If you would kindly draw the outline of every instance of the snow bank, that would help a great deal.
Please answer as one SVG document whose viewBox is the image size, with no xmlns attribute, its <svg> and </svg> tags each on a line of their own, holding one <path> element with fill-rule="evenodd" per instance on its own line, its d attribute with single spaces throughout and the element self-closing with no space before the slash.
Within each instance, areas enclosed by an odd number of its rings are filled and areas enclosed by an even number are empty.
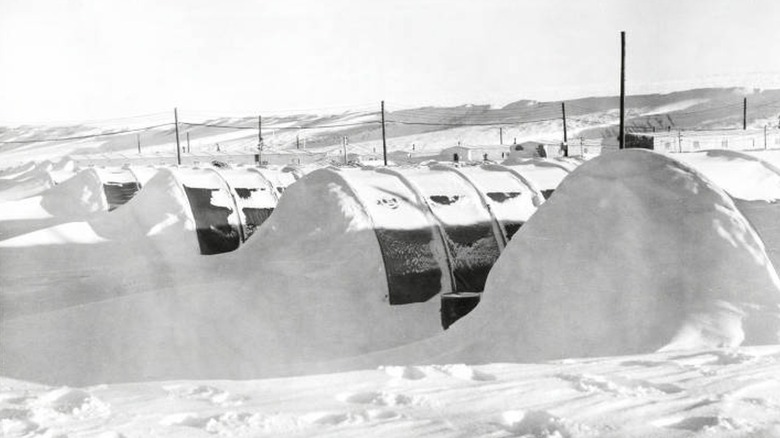
<svg viewBox="0 0 780 438">
<path fill-rule="evenodd" d="M 0 365 L 2 374 L 68 384 L 185 378 L 243 378 L 285 374 L 291 364 L 315 363 L 394 347 L 440 332 L 439 303 L 435 300 L 410 306 L 390 306 L 383 262 L 372 226 L 348 186 L 331 172 L 316 172 L 288 189 L 274 214 L 239 251 L 214 257 L 182 257 L 154 251 L 134 230 L 123 230 L 135 254 L 141 252 L 152 264 L 122 266 L 124 282 L 102 277 L 103 287 L 90 278 L 66 281 L 90 281 L 90 288 L 62 296 L 56 289 L 35 290 L 45 310 L 33 303 L 15 304 L 9 300 L 0 331 L 0 348 L 10 356 Z M 160 236 L 183 243 L 184 236 L 172 232 L 187 223 L 191 245 L 197 245 L 193 231 L 196 220 L 185 207 L 188 201 L 173 172 L 163 170 L 127 205 L 105 216 L 127 215 L 127 226 L 142 220 L 160 223 L 161 215 L 178 217 L 169 228 L 155 230 Z M 69 250 L 81 250 L 79 263 L 105 265 L 96 257 L 119 252 L 127 258 L 128 252 L 115 244 L 97 253 L 103 245 L 69 245 Z M 90 223 L 98 234 L 121 230 L 101 230 L 94 221 Z M 139 291 L 134 283 L 152 281 Z M 176 205 L 176 211 L 161 211 L 161 207 Z M 136 206 L 136 219 L 129 217 Z M 57 356 L 56 363 L 45 359 Z"/>
<path fill-rule="evenodd" d="M 38 194 L 54 186 L 55 182 L 47 171 L 40 171 L 37 168 L 11 177 L 0 179 L 0 202 L 10 201 L 22 199 Z"/>
<path fill-rule="evenodd" d="M 103 184 L 98 173 L 93 169 L 88 169 L 80 172 L 75 176 L 49 190 L 42 194 L 41 206 L 53 216 L 82 217 L 100 211 L 107 211 L 109 206 L 103 188 Z"/>
<path fill-rule="evenodd" d="M 577 169 L 516 235 L 491 272 L 481 305 L 446 334 L 446 343 L 460 351 L 455 356 L 471 362 L 520 361 L 599 355 L 621 355 L 665 349 L 719 347 L 772 342 L 777 342 L 780 283 L 758 236 L 727 195 L 698 173 L 669 158 L 647 151 L 627 151 L 598 157 Z"/>
<path fill-rule="evenodd" d="M 741 213 L 748 219 L 760 237 L 774 266 L 780 266 L 780 229 L 776 226 L 780 212 L 780 169 L 764 159 L 768 154 L 751 154 L 735 151 L 717 150 L 694 154 L 677 154 L 675 158 L 688 163 L 720 185 L 730 194 Z"/>
<path fill-rule="evenodd" d="M 674 154 L 674 158 L 687 164 L 702 173 L 734 198 L 749 201 L 761 201 L 772 202 L 780 199 L 780 169 L 769 163 L 753 156 L 741 152 L 725 150 L 713 150 L 699 153 Z"/>
</svg>

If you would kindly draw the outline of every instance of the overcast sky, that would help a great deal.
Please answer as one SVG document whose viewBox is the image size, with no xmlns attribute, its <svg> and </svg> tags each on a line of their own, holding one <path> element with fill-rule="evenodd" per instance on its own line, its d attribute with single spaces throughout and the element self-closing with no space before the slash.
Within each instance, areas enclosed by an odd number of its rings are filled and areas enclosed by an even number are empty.
<svg viewBox="0 0 780 438">
<path fill-rule="evenodd" d="M 231 113 L 373 105 L 384 99 L 391 105 L 488 103 L 503 104 L 523 98 L 547 100 L 595 95 L 617 95 L 619 88 L 619 31 L 627 31 L 627 87 L 629 94 L 707 86 L 732 85 L 780 89 L 780 0 L 693 0 L 529 0 L 254 0 L 0 0 L 0 123 L 100 119 L 171 110 L 175 106 L 187 109 Z"/>
</svg>

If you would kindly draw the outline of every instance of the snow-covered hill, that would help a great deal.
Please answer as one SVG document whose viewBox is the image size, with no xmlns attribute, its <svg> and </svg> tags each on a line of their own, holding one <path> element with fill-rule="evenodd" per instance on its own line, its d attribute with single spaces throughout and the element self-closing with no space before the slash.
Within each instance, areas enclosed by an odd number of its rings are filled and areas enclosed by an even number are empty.
<svg viewBox="0 0 780 438">
<path fill-rule="evenodd" d="M 434 156 L 442 149 L 459 143 L 469 145 L 493 145 L 543 139 L 558 141 L 563 139 L 561 102 L 541 102 L 521 100 L 499 108 L 483 105 L 465 105 L 454 107 L 407 107 L 390 103 L 386 107 L 386 131 L 389 152 L 400 151 L 418 156 Z M 158 114 L 154 117 L 63 126 L 20 126 L 0 128 L 0 152 L 7 161 L 19 164 L 42 155 L 53 157 L 68 155 L 119 153 L 137 155 L 139 141 L 144 155 L 159 153 L 176 155 L 173 115 Z M 747 122 L 751 127 L 777 126 L 780 109 L 780 90 L 750 90 L 738 88 L 708 88 L 661 94 L 627 96 L 628 131 L 644 131 L 674 129 L 727 129 L 742 127 L 743 99 L 748 99 Z M 343 137 L 348 137 L 349 153 L 382 154 L 380 113 L 378 104 L 376 108 L 365 108 L 332 114 L 262 114 L 263 138 L 266 152 L 299 148 L 319 153 L 336 160 L 341 158 Z M 258 145 L 257 117 L 205 117 L 199 112 L 182 110 L 179 117 L 180 139 L 183 147 L 189 142 L 192 153 L 224 152 L 255 153 Z M 617 97 L 590 97 L 565 101 L 568 138 L 615 138 L 617 131 L 619 101 Z M 55 142 L 37 142 L 46 139 L 63 139 Z"/>
</svg>

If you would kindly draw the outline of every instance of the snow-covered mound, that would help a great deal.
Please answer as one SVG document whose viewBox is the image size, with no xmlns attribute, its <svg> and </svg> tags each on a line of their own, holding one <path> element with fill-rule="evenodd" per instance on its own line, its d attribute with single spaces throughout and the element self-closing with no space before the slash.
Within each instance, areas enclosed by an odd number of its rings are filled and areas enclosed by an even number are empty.
<svg viewBox="0 0 780 438">
<path fill-rule="evenodd" d="M 733 198 L 748 201 L 759 201 L 772 202 L 780 199 L 780 170 L 775 165 L 756 157 L 743 152 L 726 150 L 711 150 L 699 153 L 692 153 L 674 154 L 674 158 L 687 164 L 703 174 L 724 190 Z"/>
<path fill-rule="evenodd" d="M 731 196 L 740 211 L 749 221 L 759 235 L 774 266 L 780 266 L 780 229 L 777 224 L 780 213 L 780 169 L 764 159 L 772 155 L 768 153 L 750 153 L 722 150 L 714 150 L 698 154 L 677 154 L 675 158 L 685 161 L 723 187 Z"/>
<path fill-rule="evenodd" d="M 52 164 L 48 161 L 43 163 L 21 166 L 15 168 L 9 169 L 0 176 L 0 202 L 17 200 L 38 194 L 54 186 L 55 182 L 50 173 Z"/>
<path fill-rule="evenodd" d="M 71 243 L 95 243 L 158 236 L 163 229 L 187 230 L 181 247 L 189 247 L 188 242 L 195 239 L 201 248 L 195 253 L 214 254 L 235 250 L 259 226 L 268 218 L 287 184 L 295 180 L 294 174 L 263 169 L 210 169 L 186 168 L 172 169 L 132 168 L 113 169 L 91 168 L 81 172 L 75 177 L 37 197 L 6 203 L 0 214 L 0 237 L 7 238 L 0 245 L 8 247 Z M 145 194 L 141 201 L 130 202 L 137 193 Z M 96 212 L 114 211 L 115 214 L 92 216 Z M 184 221 L 181 209 L 186 210 L 188 219 Z M 170 243 L 171 247 L 179 246 L 174 238 Z M 74 219 L 83 219 L 79 222 L 63 223 Z M 189 227 L 191 220 L 196 225 Z"/>
<path fill-rule="evenodd" d="M 577 169 L 519 232 L 491 271 L 481 305 L 446 334 L 449 345 L 458 345 L 460 359 L 479 362 L 533 360 L 600 355 L 618 355 L 667 349 L 728 346 L 778 342 L 780 283 L 760 239 L 729 197 L 702 175 L 669 158 L 650 152 L 633 150 L 598 157 Z"/>
</svg>

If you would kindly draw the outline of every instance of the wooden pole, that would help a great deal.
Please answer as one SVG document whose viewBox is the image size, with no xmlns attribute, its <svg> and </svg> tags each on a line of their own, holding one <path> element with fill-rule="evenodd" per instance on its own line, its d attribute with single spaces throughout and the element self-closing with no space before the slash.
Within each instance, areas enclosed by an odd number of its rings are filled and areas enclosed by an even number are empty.
<svg viewBox="0 0 780 438">
<path fill-rule="evenodd" d="M 746 96 L 743 100 L 743 130 L 746 130 L 747 122 L 747 100 Z"/>
<path fill-rule="evenodd" d="M 188 131 L 186 134 L 187 150 L 187 152 L 189 153 L 191 152 L 190 141 L 190 136 Z"/>
<path fill-rule="evenodd" d="M 500 145 L 503 145 L 503 129 L 501 126 L 499 129 L 500 143 Z"/>
<path fill-rule="evenodd" d="M 767 147 L 767 127 L 765 124 L 764 129 L 764 148 L 766 151 Z"/>
<path fill-rule="evenodd" d="M 382 134 L 383 156 L 383 161 L 385 166 L 387 166 L 387 154 L 386 139 L 385 116 L 385 104 L 383 99 L 381 102 L 381 116 Z"/>
<path fill-rule="evenodd" d="M 179 134 L 179 128 L 178 119 L 177 108 L 174 108 L 175 126 L 176 141 L 177 157 L 177 164 L 181 166 L 181 152 Z"/>
<path fill-rule="evenodd" d="M 262 125 L 262 116 L 258 115 L 258 120 L 258 165 L 262 165 L 262 153 L 263 148 Z"/>
<path fill-rule="evenodd" d="M 347 144 L 347 138 L 345 135 L 342 139 L 343 151 L 344 159 L 344 163 L 345 165 L 348 164 Z"/>
<path fill-rule="evenodd" d="M 567 130 L 566 117 L 565 102 L 561 102 L 562 117 L 563 127 L 563 139 L 564 143 L 567 143 Z"/>
<path fill-rule="evenodd" d="M 139 156 L 141 153 L 141 148 L 140 133 L 136 135 L 137 139 L 137 145 Z"/>
<path fill-rule="evenodd" d="M 624 150 L 625 146 L 625 31 L 621 31 L 621 54 L 620 87 L 620 117 L 619 148 Z"/>
</svg>

